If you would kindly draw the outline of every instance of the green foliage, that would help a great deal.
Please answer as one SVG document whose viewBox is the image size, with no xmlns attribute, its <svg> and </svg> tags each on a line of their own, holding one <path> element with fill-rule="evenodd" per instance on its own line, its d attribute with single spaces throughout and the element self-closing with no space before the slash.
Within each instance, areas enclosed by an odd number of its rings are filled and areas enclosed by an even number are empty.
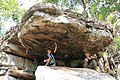
<svg viewBox="0 0 120 80">
<path fill-rule="evenodd" d="M 88 14 L 86 10 L 85 9 L 82 13 L 85 18 L 88 18 Z"/>
<path fill-rule="evenodd" d="M 120 21 L 120 19 L 116 19 L 118 20 L 114 22 L 113 26 L 117 26 L 117 25 Z"/>
<path fill-rule="evenodd" d="M 91 15 L 93 18 L 94 19 L 104 21 L 108 21 L 106 20 L 109 14 L 109 18 L 110 22 L 112 21 L 112 17 L 111 20 L 110 20 L 110 16 L 112 16 L 111 12 L 112 13 L 116 11 L 118 11 L 119 13 L 120 9 L 120 4 L 119 6 L 120 3 L 118 1 L 120 0 L 84 0 L 86 1 L 86 5 L 89 5 L 89 11 Z M 71 9 L 75 9 L 76 11 L 76 6 L 77 4 L 82 5 L 83 1 L 82 3 L 82 0 L 43 0 L 43 2 L 48 3 L 53 3 L 61 6 L 62 7 L 67 7 Z M 85 14 L 86 15 L 87 14 L 84 9 L 83 14 L 84 15 Z"/>
<path fill-rule="evenodd" d="M 79 0 L 43 0 L 44 3 L 52 3 L 58 5 L 63 8 L 66 7 L 74 11 L 76 11 L 76 4 L 80 4 L 81 1 Z"/>
<path fill-rule="evenodd" d="M 118 2 L 117 1 L 119 0 L 94 0 L 92 4 L 90 4 L 90 12 L 95 19 L 106 21 L 108 14 L 109 16 L 110 23 L 112 20 L 112 14 L 110 14 L 116 11 L 119 12 L 120 10 L 120 6 Z M 110 20 L 110 18 L 111 18 L 111 19 Z"/>
<path fill-rule="evenodd" d="M 60 0 L 43 0 L 43 2 L 48 3 L 58 4 Z"/>
<path fill-rule="evenodd" d="M 0 0 L 0 37 L 4 35 L 5 31 L 4 33 L 4 29 L 3 32 L 1 27 L 4 27 L 3 23 L 7 21 L 9 21 L 9 20 L 11 17 L 13 21 L 17 23 L 18 21 L 19 23 L 22 17 L 25 12 L 25 10 L 21 8 L 20 7 L 20 6 L 17 1 L 18 0 Z"/>
<path fill-rule="evenodd" d="M 112 55 L 116 54 L 116 52 L 117 54 L 120 49 L 120 37 L 119 36 L 115 36 L 115 37 L 112 44 L 110 45 L 109 46 L 107 49 L 109 53 L 112 53 Z"/>
<path fill-rule="evenodd" d="M 0 26 L 2 26 L 2 21 L 0 21 Z"/>
<path fill-rule="evenodd" d="M 104 20 L 104 15 L 100 14 L 99 13 L 98 18 L 100 21 Z"/>
<path fill-rule="evenodd" d="M 115 37 L 114 40 L 117 42 L 115 43 L 119 43 L 118 45 L 120 46 L 120 39 L 119 37 Z"/>
<path fill-rule="evenodd" d="M 0 32 L 0 37 L 3 37 L 4 36 L 3 32 Z"/>
<path fill-rule="evenodd" d="M 107 21 L 111 23 L 113 23 L 113 14 L 111 12 L 107 17 Z"/>
<path fill-rule="evenodd" d="M 1 17 L 3 21 L 9 19 L 11 16 L 13 20 L 17 22 L 20 21 L 21 17 L 22 15 L 23 17 L 23 15 L 25 11 L 26 10 L 21 9 L 20 6 L 20 4 L 19 6 L 17 0 L 0 0 L 0 17 Z"/>
</svg>

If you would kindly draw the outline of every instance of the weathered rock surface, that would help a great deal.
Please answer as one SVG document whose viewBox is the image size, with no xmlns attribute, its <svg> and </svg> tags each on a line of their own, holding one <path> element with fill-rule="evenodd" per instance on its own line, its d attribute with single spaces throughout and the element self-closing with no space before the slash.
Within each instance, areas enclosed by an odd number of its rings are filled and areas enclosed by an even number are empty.
<svg viewBox="0 0 120 80">
<path fill-rule="evenodd" d="M 77 13 L 71 12 L 67 10 L 61 10 L 57 7 L 54 5 L 50 5 L 48 4 L 46 5 L 42 3 L 39 3 L 29 9 L 25 15 L 23 17 L 20 24 L 17 25 L 11 28 L 12 29 L 5 34 L 7 35 L 3 37 L 1 41 L 1 49 L 4 53 L 5 52 L 17 55 L 28 58 L 33 59 L 34 57 L 37 58 L 42 59 L 45 52 L 48 47 L 54 47 L 54 42 L 57 42 L 58 46 L 58 49 L 56 57 L 58 59 L 64 59 L 64 55 L 66 54 L 71 55 L 73 59 L 79 59 L 84 51 L 85 50 L 89 51 L 92 53 L 96 53 L 101 49 L 99 48 L 103 48 L 109 45 L 113 38 L 113 28 L 108 24 L 106 24 L 98 22 L 92 20 L 88 20 L 84 19 L 82 15 Z"/>
<path fill-rule="evenodd" d="M 99 73 L 95 71 L 90 69 L 80 68 L 74 68 L 60 67 L 52 67 L 42 66 L 38 66 L 36 72 L 35 71 L 36 79 L 37 80 L 116 80 L 114 78 L 109 75 L 105 73 Z"/>
<path fill-rule="evenodd" d="M 4 53 L 6 52 L 1 52 L 0 55 L 0 80 L 17 80 L 17 79 L 13 77 L 21 78 L 27 80 L 34 80 L 35 78 L 33 73 L 35 70 L 37 65 L 33 64 L 33 61 L 30 60 L 25 58 L 9 54 Z"/>
<path fill-rule="evenodd" d="M 13 55 L 4 53 L 3 51 L 1 54 L 0 52 L 0 67 L 3 67 L 4 65 L 5 63 L 5 65 L 18 66 L 26 68 L 32 71 L 34 71 L 36 69 L 36 65 L 33 64 L 33 61 L 32 61 L 28 59 L 23 58 L 18 56 Z"/>
</svg>

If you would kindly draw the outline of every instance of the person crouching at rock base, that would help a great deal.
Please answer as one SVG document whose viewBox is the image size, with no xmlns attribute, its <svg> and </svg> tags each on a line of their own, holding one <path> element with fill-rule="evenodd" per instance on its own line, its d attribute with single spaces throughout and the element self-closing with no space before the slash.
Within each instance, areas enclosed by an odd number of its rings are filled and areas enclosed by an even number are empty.
<svg viewBox="0 0 120 80">
<path fill-rule="evenodd" d="M 96 55 L 92 56 L 91 57 L 89 53 L 85 53 L 85 57 L 83 67 L 86 68 L 95 69 L 96 71 L 97 67 L 97 63 L 95 59 L 98 57 Z"/>
<path fill-rule="evenodd" d="M 47 51 L 47 55 L 45 55 L 44 60 L 45 66 L 56 66 L 56 61 L 55 60 L 54 53 L 56 53 L 57 49 L 57 44 L 55 42 L 55 48 L 53 53 L 52 50 L 49 48 Z"/>
</svg>

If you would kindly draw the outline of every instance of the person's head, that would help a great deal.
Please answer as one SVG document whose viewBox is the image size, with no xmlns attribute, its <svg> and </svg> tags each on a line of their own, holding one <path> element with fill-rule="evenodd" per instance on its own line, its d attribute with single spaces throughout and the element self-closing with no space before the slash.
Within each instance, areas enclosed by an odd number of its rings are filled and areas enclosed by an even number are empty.
<svg viewBox="0 0 120 80">
<path fill-rule="evenodd" d="M 50 48 L 48 48 L 47 53 L 50 54 L 52 52 Z"/>
<path fill-rule="evenodd" d="M 85 55 L 87 57 L 91 56 L 90 55 L 90 54 L 86 52 Z"/>
<path fill-rule="evenodd" d="M 105 48 L 101 48 L 100 51 L 104 52 L 106 49 Z"/>
</svg>

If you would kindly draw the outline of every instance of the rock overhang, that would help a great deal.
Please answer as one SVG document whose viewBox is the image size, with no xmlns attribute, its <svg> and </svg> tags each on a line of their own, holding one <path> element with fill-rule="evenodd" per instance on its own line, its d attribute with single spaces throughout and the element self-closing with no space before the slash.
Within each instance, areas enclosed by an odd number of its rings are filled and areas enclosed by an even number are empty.
<svg viewBox="0 0 120 80">
<path fill-rule="evenodd" d="M 57 53 L 56 58 L 60 59 L 64 59 L 64 56 L 65 54 L 72 55 L 73 58 L 75 58 L 79 59 L 81 54 L 85 52 L 83 51 L 88 51 L 92 53 L 96 53 L 100 51 L 101 48 L 105 48 L 106 47 L 112 42 L 113 38 L 113 27 L 110 25 L 105 23 L 99 22 L 93 20 L 87 19 L 84 18 L 81 14 L 72 12 L 67 10 L 62 10 L 55 6 L 55 5 L 39 3 L 30 8 L 23 17 L 20 24 L 19 24 L 15 27 L 11 28 L 11 29 L 3 39 L 1 45 L 1 49 L 6 52 L 11 53 L 28 58 L 33 59 L 33 55 L 34 56 L 37 58 L 42 58 L 48 47 L 54 48 L 54 42 L 57 42 L 58 45 L 58 49 Z"/>
</svg>

